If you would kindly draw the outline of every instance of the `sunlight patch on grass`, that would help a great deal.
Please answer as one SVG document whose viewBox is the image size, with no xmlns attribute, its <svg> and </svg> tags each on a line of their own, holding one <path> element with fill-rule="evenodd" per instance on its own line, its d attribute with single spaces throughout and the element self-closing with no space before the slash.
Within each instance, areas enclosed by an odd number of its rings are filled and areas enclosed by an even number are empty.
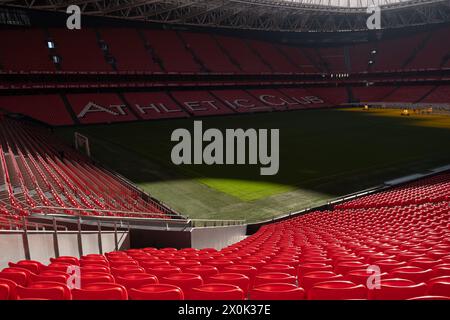
<svg viewBox="0 0 450 320">
<path fill-rule="evenodd" d="M 296 188 L 292 186 L 264 181 L 255 181 L 235 179 L 211 178 L 202 178 L 197 180 L 209 187 L 237 198 L 243 201 L 252 201 L 278 194 L 295 190 Z"/>
</svg>

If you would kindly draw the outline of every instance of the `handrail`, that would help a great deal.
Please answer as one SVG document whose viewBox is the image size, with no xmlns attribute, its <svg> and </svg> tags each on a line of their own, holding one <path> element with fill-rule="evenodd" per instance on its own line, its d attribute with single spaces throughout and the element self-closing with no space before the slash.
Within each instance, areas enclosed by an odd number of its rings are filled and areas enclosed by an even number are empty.
<svg viewBox="0 0 450 320">
<path fill-rule="evenodd" d="M 31 208 L 31 211 L 42 209 L 45 210 L 51 210 L 72 211 L 93 212 L 115 213 L 132 214 L 137 214 L 145 216 L 159 215 L 163 216 L 174 217 L 180 217 L 180 215 L 174 214 L 160 213 L 156 213 L 133 211 L 112 210 L 98 209 L 79 208 L 69 207 L 44 206 L 38 206 Z"/>
<path fill-rule="evenodd" d="M 11 227 L 10 228 L 14 227 L 17 229 L 21 229 L 31 227 L 36 229 L 43 228 L 47 228 L 53 230 L 56 228 L 57 230 L 61 229 L 67 231 L 67 227 L 59 225 L 44 223 L 39 222 L 29 221 L 30 216 L 26 216 L 20 217 L 23 219 L 17 220 L 10 216 L 2 216 L 2 220 L 0 220 L 0 225 L 3 225 Z M 1 230 L 4 231 L 9 231 L 7 230 Z"/>
<path fill-rule="evenodd" d="M 66 218 L 70 219 L 83 218 L 85 221 L 90 220 L 94 221 L 97 220 L 108 220 L 129 221 L 133 220 L 136 221 L 143 221 L 160 222 L 178 224 L 188 224 L 192 220 L 186 219 L 172 219 L 150 218 L 129 217 L 111 216 L 84 216 L 64 214 L 44 213 L 39 213 L 37 214 L 42 215 L 45 217 Z M 38 215 L 33 215 L 34 218 L 39 218 Z"/>
<path fill-rule="evenodd" d="M 214 226 L 242 225 L 245 224 L 246 220 L 231 220 L 209 219 L 173 219 L 149 218 L 129 217 L 107 216 L 86 216 L 85 218 L 96 220 L 130 220 L 159 222 L 181 224 L 186 224 L 193 223 L 193 227 L 197 223 L 204 222 L 205 226 L 214 223 Z M 77 216 L 61 214 L 47 213 L 41 213 L 45 215 L 44 216 L 60 218 L 72 218 L 84 217 L 82 216 Z"/>
</svg>

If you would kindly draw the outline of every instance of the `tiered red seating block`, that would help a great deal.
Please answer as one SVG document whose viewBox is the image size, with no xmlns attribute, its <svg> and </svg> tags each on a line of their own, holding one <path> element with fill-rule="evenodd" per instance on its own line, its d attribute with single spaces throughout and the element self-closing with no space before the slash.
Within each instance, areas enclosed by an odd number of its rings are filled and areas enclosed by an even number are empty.
<svg viewBox="0 0 450 320">
<path fill-rule="evenodd" d="M 147 51 L 144 45 L 144 40 L 140 38 L 137 29 L 117 28 L 100 29 L 100 33 L 102 38 L 108 46 L 110 54 L 115 58 L 118 71 L 142 71 L 159 72 L 162 70 L 159 66 L 153 59 L 150 52 Z"/>
<path fill-rule="evenodd" d="M 88 159 L 60 143 L 44 128 L 4 118 L 0 123 L 0 164 L 1 178 L 0 183 L 4 184 L 6 191 L 0 192 L 0 215 L 8 218 L 8 224 L 15 219 L 31 213 L 50 212 L 73 215 L 110 216 L 118 216 L 148 218 L 169 218 L 171 211 L 151 199 L 144 201 L 139 192 L 120 180 L 109 172 L 96 166 Z M 56 207 L 59 209 L 36 209 L 37 206 L 50 207 Z"/>
<path fill-rule="evenodd" d="M 335 206 L 338 208 L 366 208 L 375 207 L 416 205 L 431 202 L 450 201 L 450 173 L 446 173 L 440 175 L 434 176 L 421 180 L 402 185 L 389 190 L 358 198 Z"/>
<path fill-rule="evenodd" d="M 193 56 L 187 50 L 179 37 L 175 31 L 167 30 L 168 31 L 156 30 L 143 30 L 144 35 L 157 55 L 162 61 L 164 68 L 166 72 L 200 72 L 201 70 L 199 65 L 194 60 Z"/>
<path fill-rule="evenodd" d="M 249 46 L 249 44 L 244 40 L 239 38 L 226 36 L 216 36 L 216 38 L 221 44 L 221 45 L 233 59 L 239 63 L 241 70 L 245 73 L 253 73 L 257 74 L 262 73 L 269 73 L 271 72 L 270 68 L 266 65 L 261 60 Z"/>
<path fill-rule="evenodd" d="M 288 57 L 291 62 L 297 66 L 298 66 L 298 71 L 302 73 L 318 73 L 319 71 L 306 57 L 302 52 L 302 50 L 303 49 L 292 46 L 283 45 L 279 45 L 279 49 Z"/>
<path fill-rule="evenodd" d="M 224 53 L 218 45 L 212 35 L 204 34 L 187 32 L 179 33 L 185 40 L 185 41 L 195 53 L 196 55 L 205 65 L 211 72 L 226 73 L 236 73 L 240 71 L 230 60 Z"/>
<path fill-rule="evenodd" d="M 95 123 L 105 123 L 114 122 L 131 121 L 136 120 L 136 118 L 127 105 L 120 99 L 118 95 L 111 93 L 99 93 L 97 94 L 68 94 L 67 98 L 80 122 L 84 124 Z"/>
<path fill-rule="evenodd" d="M 18 28 L 12 29 L 7 28 L 0 30 L 0 38 L 3 42 L 2 49 L 0 52 L 0 64 L 3 70 L 24 71 L 56 71 L 55 66 L 51 59 L 49 50 L 47 44 L 46 37 L 42 29 Z"/>
<path fill-rule="evenodd" d="M 188 117 L 189 115 L 170 97 L 166 93 L 160 92 L 150 92 L 146 93 L 137 92 L 133 93 L 125 93 L 124 96 L 129 105 L 144 119 L 178 118 L 183 117 Z"/>
<path fill-rule="evenodd" d="M 188 112 L 196 116 L 210 115 L 229 114 L 235 112 L 226 106 L 221 102 L 206 91 L 175 91 L 171 94 L 177 102 Z"/>
<path fill-rule="evenodd" d="M 95 30 L 88 28 L 83 28 L 79 30 L 69 30 L 65 28 L 49 29 L 49 33 L 55 44 L 55 50 L 61 58 L 61 68 L 65 71 L 91 71 L 95 72 L 106 71 L 113 71 L 112 66 L 105 61 L 104 53 L 100 47 Z"/>
<path fill-rule="evenodd" d="M 249 44 L 257 51 L 258 51 L 260 56 L 264 58 L 265 61 L 270 65 L 273 72 L 288 73 L 299 72 L 298 67 L 290 62 L 283 54 L 281 50 L 279 49 L 277 45 L 274 45 L 268 42 L 256 40 L 249 40 Z"/>
<path fill-rule="evenodd" d="M 428 199 L 423 203 L 386 206 L 375 201 L 363 208 L 356 209 L 344 204 L 333 210 L 317 211 L 262 226 L 256 233 L 239 242 L 219 250 L 186 248 L 179 250 L 172 248 L 158 249 L 154 248 L 132 249 L 99 255 L 89 255 L 80 257 L 61 257 L 54 259 L 47 265 L 34 261 L 19 261 L 0 271 L 0 299 L 51 299 L 178 300 L 189 299 L 274 300 L 278 299 L 295 300 L 341 300 L 345 299 L 394 300 L 410 299 L 417 300 L 450 299 L 450 239 L 449 226 L 450 212 L 449 199 L 437 200 Z M 64 269 L 81 267 L 79 287 L 71 289 L 64 282 L 67 276 Z M 417 187 L 425 185 L 432 179 L 441 183 L 450 183 L 450 177 L 447 173 L 416 182 Z M 399 190 L 395 188 L 383 194 L 396 194 Z M 441 191 L 434 190 L 437 197 Z"/>
<path fill-rule="evenodd" d="M 426 85 L 422 86 L 411 86 L 399 87 L 384 99 L 384 101 L 389 102 L 418 102 L 429 92 L 433 89 L 433 86 Z"/>
<path fill-rule="evenodd" d="M 220 99 L 224 104 L 238 112 L 241 113 L 255 112 L 268 111 L 272 110 L 272 108 L 247 92 L 243 90 L 216 90 L 211 92 L 212 94 Z"/>
<path fill-rule="evenodd" d="M 18 113 L 26 115 L 35 119 L 51 125 L 69 125 L 73 124 L 73 120 L 66 109 L 62 100 L 57 94 L 48 94 L 46 95 L 31 95 L 9 96 L 0 96 L 0 104 L 3 109 L 12 113 Z"/>
<path fill-rule="evenodd" d="M 364 87 L 360 87 L 354 86 L 356 87 L 352 87 L 353 97 L 358 100 L 362 102 L 381 102 L 389 93 L 393 91 L 393 87 L 387 86 L 376 86 Z"/>
</svg>

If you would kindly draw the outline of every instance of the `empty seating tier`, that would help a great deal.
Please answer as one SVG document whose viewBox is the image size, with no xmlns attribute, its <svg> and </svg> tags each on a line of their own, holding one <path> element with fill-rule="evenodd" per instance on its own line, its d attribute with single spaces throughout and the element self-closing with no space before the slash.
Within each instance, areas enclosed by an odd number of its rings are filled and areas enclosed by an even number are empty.
<svg viewBox="0 0 450 320">
<path fill-rule="evenodd" d="M 3 218 L 18 219 L 23 215 L 42 212 L 75 215 L 108 216 L 116 216 L 150 218 L 169 218 L 172 212 L 153 200 L 144 200 L 140 192 L 118 178 L 112 173 L 95 165 L 87 158 L 59 142 L 46 128 L 20 121 L 5 118 L 0 120 L 0 191 L 0 214 Z"/>
<path fill-rule="evenodd" d="M 77 257 L 61 257 L 53 259 L 46 265 L 36 261 L 12 262 L 0 272 L 0 299 L 15 299 L 162 300 L 216 300 L 273 300 L 277 299 L 298 300 L 340 300 L 344 299 L 399 300 L 450 299 L 450 200 L 442 190 L 449 190 L 450 173 L 444 173 L 423 180 L 338 205 L 334 210 L 318 211 L 262 226 L 257 232 L 241 241 L 220 250 L 206 249 L 143 248 Z M 377 198 L 394 199 L 400 194 L 410 194 L 413 201 L 384 201 Z M 65 269 L 79 270 L 77 277 L 69 279 Z M 359 200 L 365 207 L 356 208 Z"/>
</svg>

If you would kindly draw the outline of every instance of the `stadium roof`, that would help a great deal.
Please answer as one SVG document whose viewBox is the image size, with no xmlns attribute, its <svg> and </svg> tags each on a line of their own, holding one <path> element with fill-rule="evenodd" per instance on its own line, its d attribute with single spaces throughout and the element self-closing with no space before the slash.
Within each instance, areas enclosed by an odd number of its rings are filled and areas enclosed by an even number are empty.
<svg viewBox="0 0 450 320">
<path fill-rule="evenodd" d="M 83 14 L 98 16 L 119 18 L 138 21 L 146 21 L 176 25 L 202 26 L 254 30 L 303 32 L 334 31 L 346 31 L 367 30 L 367 4 L 374 4 L 381 7 L 381 25 L 382 29 L 446 22 L 450 22 L 450 0 L 107 0 L 0 0 L 0 4 L 12 6 L 54 11 L 65 11 L 69 5 L 79 5 Z"/>
</svg>

